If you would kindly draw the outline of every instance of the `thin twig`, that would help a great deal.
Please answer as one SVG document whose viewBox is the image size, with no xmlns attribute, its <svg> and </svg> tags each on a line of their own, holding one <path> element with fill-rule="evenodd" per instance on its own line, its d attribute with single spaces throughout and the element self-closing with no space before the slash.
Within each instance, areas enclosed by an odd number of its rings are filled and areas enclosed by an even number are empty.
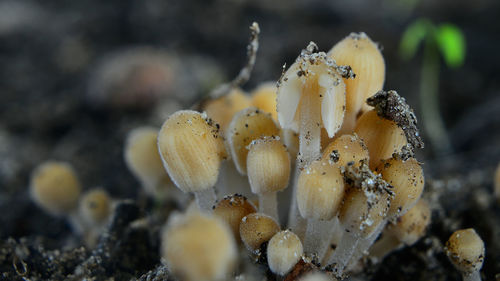
<svg viewBox="0 0 500 281">
<path fill-rule="evenodd" d="M 209 94 L 210 98 L 217 98 L 225 95 L 229 93 L 233 89 L 242 85 L 250 79 L 251 73 L 254 67 L 256 59 L 257 52 L 259 47 L 258 35 L 260 34 L 260 30 L 259 26 L 257 22 L 253 22 L 253 23 L 250 27 L 251 33 L 249 45 L 247 47 L 247 56 L 248 60 L 246 65 L 241 69 L 239 73 L 231 82 L 227 83 L 221 85 L 216 88 Z"/>
</svg>

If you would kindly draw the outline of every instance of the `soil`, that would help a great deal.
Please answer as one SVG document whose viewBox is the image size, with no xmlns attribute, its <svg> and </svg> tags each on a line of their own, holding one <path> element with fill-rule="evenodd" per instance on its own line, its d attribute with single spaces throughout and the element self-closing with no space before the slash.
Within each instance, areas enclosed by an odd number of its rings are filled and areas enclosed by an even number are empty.
<svg viewBox="0 0 500 281">
<path fill-rule="evenodd" d="M 442 155 L 429 146 L 417 152 L 417 159 L 424 163 L 426 183 L 424 196 L 432 205 L 432 223 L 426 236 L 416 244 L 393 253 L 379 265 L 365 264 L 359 280 L 461 280 L 461 276 L 451 265 L 443 251 L 444 244 L 454 230 L 474 227 L 486 244 L 486 256 L 482 270 L 483 280 L 498 280 L 500 272 L 500 203 L 493 198 L 493 173 L 500 160 L 500 56 L 497 51 L 500 47 L 500 2 L 492 0 L 470 1 L 419 1 L 367 0 L 343 1 L 257 1 L 227 0 L 197 1 L 151 0 L 71 1 L 7 0 L 0 3 L 0 214 L 0 280 L 170 280 L 174 280 L 160 259 L 160 231 L 170 211 L 180 207 L 169 201 L 162 205 L 145 198 L 139 183 L 127 169 L 123 160 L 123 147 L 126 134 L 133 128 L 143 125 L 160 126 L 166 116 L 178 108 L 188 108 L 209 94 L 215 87 L 237 75 L 246 60 L 246 49 L 251 22 L 258 21 L 261 31 L 255 68 L 244 90 L 251 90 L 262 81 L 279 80 L 284 62 L 290 65 L 311 40 L 316 42 L 320 50 L 327 51 L 336 42 L 353 31 L 364 31 L 382 46 L 387 68 L 385 89 L 395 89 L 412 107 L 419 118 L 418 88 L 421 54 L 407 63 L 398 57 L 398 43 L 404 28 L 416 18 L 426 17 L 438 23 L 451 21 L 462 29 L 467 40 L 467 57 L 464 67 L 452 70 L 442 64 L 440 75 L 440 107 L 453 147 L 453 154 Z M 102 185 L 117 201 L 113 217 L 94 249 L 85 246 L 80 236 L 75 234 L 67 220 L 49 215 L 34 204 L 29 195 L 29 174 L 39 164 L 49 158 L 70 162 L 75 168 L 85 189 Z M 115 84 L 106 85 L 104 95 L 97 100 L 91 90 L 97 88 L 95 75 L 106 62 L 127 51 L 143 53 L 170 61 L 164 75 L 152 80 L 122 78 L 131 82 L 132 94 L 116 99 Z M 302 264 L 293 274 L 315 266 Z"/>
</svg>

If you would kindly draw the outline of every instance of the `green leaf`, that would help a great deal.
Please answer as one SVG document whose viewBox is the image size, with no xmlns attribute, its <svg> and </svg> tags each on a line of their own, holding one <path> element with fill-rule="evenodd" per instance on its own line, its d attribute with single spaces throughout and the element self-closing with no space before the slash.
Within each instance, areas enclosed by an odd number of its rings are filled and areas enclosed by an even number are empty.
<svg viewBox="0 0 500 281">
<path fill-rule="evenodd" d="M 461 30 L 457 26 L 450 24 L 441 24 L 437 29 L 435 33 L 435 39 L 446 63 L 449 67 L 454 68 L 461 66 L 465 60 L 466 44 L 465 38 Z"/>
<path fill-rule="evenodd" d="M 404 33 L 400 42 L 400 47 L 399 49 L 400 55 L 404 60 L 408 60 L 414 57 L 417 51 L 420 44 L 427 35 L 432 27 L 432 23 L 426 19 L 418 19 L 409 26 Z"/>
</svg>

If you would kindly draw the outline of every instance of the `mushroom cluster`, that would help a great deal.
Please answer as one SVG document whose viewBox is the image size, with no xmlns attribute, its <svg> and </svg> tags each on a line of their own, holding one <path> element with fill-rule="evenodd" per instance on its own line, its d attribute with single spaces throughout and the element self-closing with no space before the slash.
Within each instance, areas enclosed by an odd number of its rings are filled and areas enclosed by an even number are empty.
<svg viewBox="0 0 500 281">
<path fill-rule="evenodd" d="M 413 111 L 396 91 L 384 91 L 385 63 L 378 46 L 364 33 L 353 33 L 339 42 L 328 52 L 321 52 L 313 41 L 304 49 L 276 83 L 262 83 L 251 95 L 236 87 L 199 105 L 199 110 L 180 110 L 169 116 L 160 128 L 144 127 L 133 130 L 127 138 L 124 154 L 126 165 L 142 186 L 145 194 L 157 200 L 173 200 L 185 210 L 171 213 L 162 235 L 162 259 L 171 273 L 181 280 L 224 280 L 235 277 L 239 280 L 259 280 L 247 276 L 256 270 L 255 264 L 263 265 L 279 278 L 287 280 L 330 280 L 354 271 L 367 257 L 378 262 L 391 251 L 414 243 L 423 236 L 430 221 L 430 208 L 421 198 L 424 186 L 423 169 L 414 156 L 415 150 L 423 147 Z M 68 166 L 50 164 L 35 171 L 32 181 L 32 196 L 41 207 L 56 215 L 67 214 L 86 224 L 100 224 L 106 220 L 109 206 L 105 192 L 93 192 L 84 198 L 79 213 L 77 204 L 81 187 Z"/>
<path fill-rule="evenodd" d="M 296 60 L 282 75 L 275 88 L 266 82 L 249 95 L 238 89 L 233 89 L 226 95 L 204 102 L 200 111 L 179 111 L 166 120 L 158 136 L 158 150 L 166 170 L 179 190 L 194 193 L 198 205 L 188 209 L 218 219 L 230 227 L 234 239 L 226 239 L 229 244 L 241 244 L 257 262 L 266 264 L 273 273 L 282 277 L 294 273 L 294 268 L 305 262 L 314 265 L 310 271 L 321 271 L 340 278 L 371 252 L 372 245 L 382 235 L 371 256 L 380 259 L 394 249 L 415 243 L 424 234 L 431 217 L 428 205 L 420 199 L 424 185 L 423 171 L 413 152 L 424 145 L 418 133 L 416 116 L 397 91 L 383 91 L 385 64 L 377 45 L 364 33 L 353 33 L 338 43 L 327 53 L 318 51 L 318 47 L 312 42 L 302 51 Z M 177 224 L 169 224 L 165 233 L 176 231 Z M 244 274 L 234 269 L 226 274 Z M 172 242 L 167 238 L 176 248 L 183 243 Z M 167 263 L 172 264 L 171 257 L 166 255 Z"/>
</svg>

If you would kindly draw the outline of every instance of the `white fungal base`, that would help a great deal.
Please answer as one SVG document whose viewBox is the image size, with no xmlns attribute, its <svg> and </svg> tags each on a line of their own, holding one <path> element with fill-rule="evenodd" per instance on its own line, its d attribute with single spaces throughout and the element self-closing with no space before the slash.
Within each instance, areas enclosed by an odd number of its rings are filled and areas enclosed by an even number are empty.
<svg viewBox="0 0 500 281">
<path fill-rule="evenodd" d="M 469 273 L 462 273 L 463 281 L 481 281 L 480 271 L 476 271 L 475 272 Z"/>
<path fill-rule="evenodd" d="M 288 226 L 289 230 L 290 228 L 303 242 L 305 234 L 307 222 L 300 214 L 298 209 L 297 196 L 297 192 L 298 186 L 297 188 L 298 179 L 300 172 L 299 165 L 299 161 L 297 160 L 294 177 L 292 187 L 293 185 L 291 205 L 289 211 Z"/>
<path fill-rule="evenodd" d="M 216 195 L 214 189 L 215 188 L 209 188 L 204 190 L 195 192 L 194 193 L 197 204 L 199 208 L 202 212 L 211 212 L 212 208 L 214 205 L 216 201 Z"/>
<path fill-rule="evenodd" d="M 367 252 L 379 236 L 382 231 L 385 227 L 387 223 L 387 220 L 383 220 L 377 227 L 371 235 L 365 238 L 361 238 L 356 247 L 350 261 L 350 264 L 353 264 L 359 261 L 363 256 L 368 254 Z"/>
</svg>

